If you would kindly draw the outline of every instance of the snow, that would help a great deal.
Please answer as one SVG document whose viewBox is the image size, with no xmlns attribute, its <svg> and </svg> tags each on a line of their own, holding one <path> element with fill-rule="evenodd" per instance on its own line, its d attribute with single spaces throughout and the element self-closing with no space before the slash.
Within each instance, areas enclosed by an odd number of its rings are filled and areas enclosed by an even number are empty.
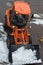
<svg viewBox="0 0 43 65">
<path fill-rule="evenodd" d="M 28 49 L 30 50 L 24 48 L 24 46 L 20 47 L 19 49 L 12 53 L 13 61 L 13 65 L 16 64 L 14 65 L 19 64 L 17 65 L 21 64 L 25 64 L 28 63 L 26 64 L 35 63 L 40 63 L 41 61 L 41 59 L 37 60 L 36 54 L 36 50 L 32 51 L 32 49 Z"/>
<path fill-rule="evenodd" d="M 0 26 L 4 25 L 2 24 L 4 23 L 0 22 Z"/>
<path fill-rule="evenodd" d="M 8 2 L 5 4 L 9 7 L 11 7 L 13 5 L 9 2 Z"/>
<path fill-rule="evenodd" d="M 4 33 L 3 25 L 2 27 L 0 24 L 0 63 L 7 62 L 8 64 L 8 49 L 6 44 L 6 40 L 7 38 L 6 34 L 2 34 Z M 1 33 L 2 31 L 3 33 Z"/>
<path fill-rule="evenodd" d="M 5 32 L 3 27 L 3 23 L 0 23 L 0 34 L 4 41 L 6 41 L 7 37 L 6 32 Z M 1 38 L 0 37 L 0 39 L 1 39 Z"/>
<path fill-rule="evenodd" d="M 3 26 L 0 25 L 0 31 L 2 31 L 3 33 L 4 29 Z"/>
<path fill-rule="evenodd" d="M 40 19 L 34 19 L 32 20 L 36 20 L 29 23 L 34 23 L 38 25 L 40 24 L 43 25 L 43 18 L 42 20 Z"/>
<path fill-rule="evenodd" d="M 34 17 L 36 17 L 36 20 L 35 18 L 31 19 L 35 21 L 30 21 L 30 23 L 34 23 L 38 25 L 40 24 L 43 25 L 43 20 L 42 15 L 43 15 L 42 13 L 41 16 L 38 14 L 34 14 Z M 41 17 L 42 19 L 40 19 Z"/>
<path fill-rule="evenodd" d="M 34 17 L 40 17 L 41 19 L 41 16 L 37 14 L 34 14 Z"/>
<path fill-rule="evenodd" d="M 5 42 L 1 40 L 0 41 L 0 61 L 1 63 L 6 62 L 8 62 L 8 51 L 7 47 L 6 42 Z"/>
</svg>

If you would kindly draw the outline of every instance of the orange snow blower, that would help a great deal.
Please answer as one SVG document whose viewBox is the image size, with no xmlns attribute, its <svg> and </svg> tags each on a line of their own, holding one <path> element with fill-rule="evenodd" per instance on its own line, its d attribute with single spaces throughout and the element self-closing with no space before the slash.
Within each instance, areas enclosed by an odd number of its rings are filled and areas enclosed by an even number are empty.
<svg viewBox="0 0 43 65">
<path fill-rule="evenodd" d="M 28 3 L 24 2 L 16 1 L 15 3 L 14 1 L 13 7 L 7 10 L 6 12 L 5 21 L 5 25 L 12 29 L 12 31 L 9 35 L 13 37 L 14 37 L 14 42 L 16 45 L 19 44 L 24 44 L 24 42 L 27 44 L 31 43 L 30 42 L 29 38 L 30 36 L 29 32 L 28 34 L 27 26 L 27 22 L 29 15 L 30 13 L 31 15 L 30 5 Z M 10 32 L 9 29 L 8 31 Z"/>
<path fill-rule="evenodd" d="M 9 62 L 12 63 L 13 60 L 12 60 L 12 52 L 16 51 L 17 49 L 20 48 L 21 46 L 24 46 L 25 47 L 25 49 L 32 49 L 32 50 L 36 50 L 37 51 L 36 53 L 36 56 L 38 61 L 40 58 L 39 52 L 38 52 L 39 46 L 38 45 L 31 45 L 32 44 L 32 40 L 30 34 L 28 33 L 28 26 L 27 26 L 28 19 L 31 13 L 30 4 L 26 2 L 22 2 L 22 1 L 15 1 L 12 7 L 7 10 L 5 14 L 5 22 L 4 22 L 4 28 L 7 34 L 7 45 L 8 45 L 8 49 L 9 49 Z M 34 62 L 34 63 L 38 63 L 38 62 Z M 40 62 L 39 63 L 40 63 Z M 31 63 L 30 64 L 31 64 Z"/>
</svg>

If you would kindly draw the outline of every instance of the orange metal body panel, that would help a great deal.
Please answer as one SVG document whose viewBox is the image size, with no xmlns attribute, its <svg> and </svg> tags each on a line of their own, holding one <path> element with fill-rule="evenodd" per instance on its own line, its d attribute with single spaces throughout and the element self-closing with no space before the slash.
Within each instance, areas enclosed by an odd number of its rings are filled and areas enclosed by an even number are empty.
<svg viewBox="0 0 43 65">
<path fill-rule="evenodd" d="M 10 13 L 9 15 L 10 11 L 11 9 L 12 11 L 12 8 L 8 8 L 10 9 L 7 9 L 5 14 L 7 17 L 7 23 L 6 23 L 9 27 L 10 25 Z"/>
<path fill-rule="evenodd" d="M 29 42 L 29 36 L 31 35 L 28 34 L 27 27 L 26 27 L 23 29 L 19 29 L 15 26 L 14 28 L 13 26 L 13 31 L 10 35 L 14 37 L 14 40 L 16 45 L 19 44 L 28 44 Z M 20 41 L 17 40 L 20 39 Z"/>
<path fill-rule="evenodd" d="M 27 3 L 27 2 L 15 1 L 12 8 L 14 9 L 14 11 L 18 12 L 20 14 L 31 14 L 30 4 Z"/>
</svg>

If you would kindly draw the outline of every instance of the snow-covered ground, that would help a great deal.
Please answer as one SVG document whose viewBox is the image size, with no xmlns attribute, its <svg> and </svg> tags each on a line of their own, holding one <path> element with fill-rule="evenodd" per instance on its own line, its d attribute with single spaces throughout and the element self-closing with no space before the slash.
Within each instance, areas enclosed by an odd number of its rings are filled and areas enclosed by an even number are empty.
<svg viewBox="0 0 43 65">
<path fill-rule="evenodd" d="M 15 64 L 15 65 L 19 64 L 17 65 L 22 64 L 27 64 L 25 63 L 29 64 L 36 63 L 41 63 L 42 62 L 41 59 L 37 60 L 36 54 L 36 50 L 31 51 L 33 50 L 31 49 L 25 49 L 23 45 L 22 47 L 21 47 L 14 52 L 12 53 L 13 61 L 13 65 Z"/>
<path fill-rule="evenodd" d="M 0 38 L 0 63 L 6 62 L 7 64 L 8 62 L 8 50 L 6 44 L 6 42 L 3 42 Z"/>
<path fill-rule="evenodd" d="M 3 23 L 0 23 L 0 63 L 6 62 L 7 64 L 8 62 L 8 51 L 7 47 L 6 42 L 7 37 L 3 28 Z"/>
</svg>

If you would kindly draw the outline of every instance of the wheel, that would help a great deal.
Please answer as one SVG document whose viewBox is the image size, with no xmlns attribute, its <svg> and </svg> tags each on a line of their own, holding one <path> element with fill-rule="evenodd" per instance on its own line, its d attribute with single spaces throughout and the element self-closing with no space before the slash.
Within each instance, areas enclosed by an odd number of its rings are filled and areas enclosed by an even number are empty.
<svg viewBox="0 0 43 65">
<path fill-rule="evenodd" d="M 32 39 L 30 35 L 29 38 L 29 44 L 32 44 Z"/>
</svg>

